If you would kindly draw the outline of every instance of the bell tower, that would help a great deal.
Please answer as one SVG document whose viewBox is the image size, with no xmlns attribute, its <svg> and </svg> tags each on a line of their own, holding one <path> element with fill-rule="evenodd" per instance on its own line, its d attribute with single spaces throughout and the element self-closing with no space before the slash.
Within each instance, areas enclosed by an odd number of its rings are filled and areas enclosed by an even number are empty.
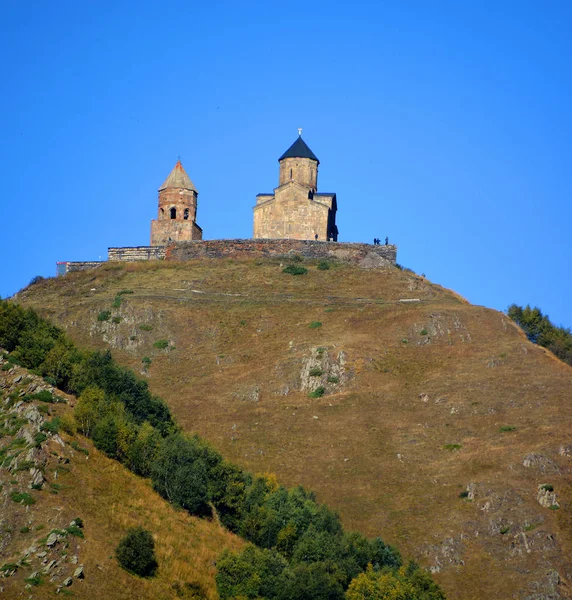
<svg viewBox="0 0 572 600">
<path fill-rule="evenodd" d="M 279 158 L 279 187 L 290 182 L 295 182 L 307 188 L 313 192 L 317 191 L 317 184 L 319 160 L 303 140 L 301 136 L 301 130 L 299 130 L 299 136 L 289 149 Z"/>
<path fill-rule="evenodd" d="M 173 242 L 197 240 L 202 240 L 202 229 L 196 224 L 197 204 L 198 192 L 179 159 L 171 172 L 158 191 L 158 216 L 156 220 L 152 220 L 151 227 L 151 246 L 163 246 Z"/>
</svg>

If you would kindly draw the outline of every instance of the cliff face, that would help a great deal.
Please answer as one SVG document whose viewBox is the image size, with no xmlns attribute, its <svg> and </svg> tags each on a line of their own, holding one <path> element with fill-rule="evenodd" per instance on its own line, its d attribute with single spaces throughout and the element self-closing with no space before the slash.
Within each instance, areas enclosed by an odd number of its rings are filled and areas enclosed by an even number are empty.
<svg viewBox="0 0 572 600">
<path fill-rule="evenodd" d="M 572 370 L 532 343 L 501 313 L 468 304 L 458 296 L 411 273 L 393 268 L 370 270 L 331 262 L 329 270 L 317 270 L 317 262 L 300 262 L 309 272 L 298 276 L 283 274 L 284 260 L 219 260 L 109 265 L 31 286 L 17 296 L 16 301 L 35 308 L 65 328 L 78 343 L 113 350 L 115 358 L 147 376 L 152 390 L 167 401 L 180 424 L 208 438 L 226 457 L 255 472 L 274 471 L 285 485 L 301 484 L 317 492 L 318 499 L 339 510 L 345 526 L 386 540 L 433 571 L 450 598 L 569 598 L 572 546 L 570 465 L 572 450 L 570 437 Z"/>
</svg>

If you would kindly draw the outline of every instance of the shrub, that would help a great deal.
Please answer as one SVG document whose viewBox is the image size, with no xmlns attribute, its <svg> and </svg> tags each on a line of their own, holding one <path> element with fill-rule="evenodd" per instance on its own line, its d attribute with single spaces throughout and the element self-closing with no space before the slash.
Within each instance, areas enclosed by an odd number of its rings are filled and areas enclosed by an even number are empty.
<svg viewBox="0 0 572 600">
<path fill-rule="evenodd" d="M 169 341 L 167 340 L 161 339 L 163 340 L 158 340 L 154 342 L 153 346 L 156 348 L 161 349 L 166 349 L 169 345 Z"/>
<path fill-rule="evenodd" d="M 317 269 L 320 270 L 329 270 L 330 268 L 330 264 L 326 261 L 320 261 L 317 266 Z"/>
<path fill-rule="evenodd" d="M 150 577 L 155 574 L 158 566 L 155 556 L 154 549 L 154 541 L 150 532 L 140 527 L 130 528 L 115 550 L 115 554 L 120 566 L 130 573 L 143 577 Z"/>
<path fill-rule="evenodd" d="M 339 377 L 335 376 L 330 376 L 327 378 L 327 382 L 332 384 L 336 384 L 339 383 Z"/>
<path fill-rule="evenodd" d="M 56 434 L 59 432 L 61 425 L 61 420 L 59 417 L 55 417 L 55 418 L 49 421 L 44 422 L 41 427 L 41 431 L 47 432 L 49 433 Z"/>
<path fill-rule="evenodd" d="M 35 573 L 35 575 L 25 579 L 25 582 L 32 585 L 33 586 L 37 586 L 42 585 L 43 581 L 39 575 Z"/>
<path fill-rule="evenodd" d="M 469 494 L 470 493 L 466 490 L 463 491 L 459 493 L 459 498 L 468 498 Z"/>
<path fill-rule="evenodd" d="M 10 497 L 14 502 L 22 504 L 26 507 L 35 503 L 35 499 L 29 494 L 25 492 L 19 492 L 15 491 L 10 493 Z"/>
<path fill-rule="evenodd" d="M 141 324 L 140 326 L 139 324 L 139 329 L 140 329 L 144 331 L 151 331 L 153 328 L 153 326 L 148 324 Z"/>
<path fill-rule="evenodd" d="M 295 275 L 302 275 L 307 273 L 308 272 L 307 268 L 296 265 L 290 264 L 292 265 L 289 265 L 283 269 L 283 273 L 285 273 Z"/>
<path fill-rule="evenodd" d="M 124 290 L 119 291 L 116 296 L 119 297 L 126 294 L 132 294 L 134 293 L 133 290 L 128 289 L 124 289 Z"/>
<path fill-rule="evenodd" d="M 29 284 L 27 285 L 31 286 L 41 282 L 45 280 L 44 276 L 38 275 L 34 277 L 33 277 Z"/>
<path fill-rule="evenodd" d="M 71 525 L 64 530 L 69 534 L 77 537 L 84 538 L 84 534 L 81 527 L 76 524 L 72 525 Z"/>
<path fill-rule="evenodd" d="M 553 485 L 549 484 L 544 484 L 541 486 L 541 490 L 542 489 L 549 492 L 553 492 L 554 490 L 554 489 Z"/>
<path fill-rule="evenodd" d="M 47 439 L 47 435 L 43 432 L 39 432 L 35 434 L 34 438 L 35 442 L 38 447 Z"/>
<path fill-rule="evenodd" d="M 321 376 L 323 372 L 321 368 L 317 367 L 313 367 L 315 368 L 311 368 L 309 372 L 309 375 L 313 377 Z"/>
<path fill-rule="evenodd" d="M 121 318 L 120 316 L 116 316 L 112 318 L 112 322 L 115 324 L 119 324 L 121 322 Z"/>
<path fill-rule="evenodd" d="M 500 529 L 500 534 L 503 535 L 504 535 L 510 531 L 510 527 L 508 526 L 507 526 Z"/>
<path fill-rule="evenodd" d="M 500 428 L 500 432 L 508 432 L 515 431 L 517 427 L 513 426 L 501 426 Z"/>
<path fill-rule="evenodd" d="M 20 528 L 20 533 L 25 534 L 30 532 L 30 528 L 27 526 L 23 526 L 25 527 Z"/>
<path fill-rule="evenodd" d="M 145 367 L 147 367 L 151 365 L 152 361 L 149 357 L 145 356 L 144 358 L 143 356 L 142 362 Z"/>
<path fill-rule="evenodd" d="M 121 305 L 122 299 L 120 295 L 117 295 L 114 299 L 113 303 L 112 304 L 112 308 L 119 308 Z"/>
<path fill-rule="evenodd" d="M 31 400 L 37 400 L 42 402 L 51 403 L 56 403 L 57 399 L 53 395 L 52 393 L 46 390 L 33 394 L 28 397 Z"/>
<path fill-rule="evenodd" d="M 323 386 L 319 386 L 313 391 L 308 394 L 308 397 L 313 398 L 319 398 L 323 396 L 326 390 Z"/>
<path fill-rule="evenodd" d="M 322 323 L 317 321 L 314 321 L 309 324 L 309 328 L 318 328 L 322 327 Z"/>
<path fill-rule="evenodd" d="M 456 451 L 462 448 L 462 446 L 463 445 L 454 443 L 455 444 L 445 444 L 443 447 L 443 449 L 450 451 Z"/>
<path fill-rule="evenodd" d="M 97 319 L 99 321 L 107 321 L 110 319 L 111 315 L 111 311 L 105 310 L 107 311 L 102 311 L 98 314 Z"/>
<path fill-rule="evenodd" d="M 428 334 L 427 330 L 426 329 L 422 329 L 420 332 L 420 335 L 424 336 Z"/>
</svg>

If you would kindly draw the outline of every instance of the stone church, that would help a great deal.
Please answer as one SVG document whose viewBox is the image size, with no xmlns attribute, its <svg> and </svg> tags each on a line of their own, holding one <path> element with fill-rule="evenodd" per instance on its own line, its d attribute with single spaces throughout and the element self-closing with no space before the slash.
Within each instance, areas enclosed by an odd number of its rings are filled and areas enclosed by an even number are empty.
<svg viewBox="0 0 572 600">
<path fill-rule="evenodd" d="M 158 191 L 158 218 L 151 221 L 151 246 L 165 246 L 171 242 L 202 240 L 202 230 L 196 223 L 198 192 L 190 178 L 184 169 L 179 159 L 175 166 Z"/>
<path fill-rule="evenodd" d="M 272 194 L 257 194 L 254 209 L 254 238 L 337 241 L 338 231 L 335 221 L 337 208 L 336 193 L 318 193 L 318 172 L 319 160 L 301 137 L 301 130 L 299 130 L 299 137 L 279 159 L 279 185 Z"/>
</svg>

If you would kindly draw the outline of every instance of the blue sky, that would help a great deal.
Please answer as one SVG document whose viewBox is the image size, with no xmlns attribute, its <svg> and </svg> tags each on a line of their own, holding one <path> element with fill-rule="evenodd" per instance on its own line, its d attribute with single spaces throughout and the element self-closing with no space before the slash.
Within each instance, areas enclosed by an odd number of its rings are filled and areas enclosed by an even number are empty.
<svg viewBox="0 0 572 600">
<path fill-rule="evenodd" d="M 277 186 L 279 156 L 290 146 L 302 126 L 304 139 L 320 159 L 319 191 L 337 193 L 340 241 L 366 241 L 387 236 L 398 245 L 398 262 L 479 304 L 503 310 L 512 302 L 537 304 L 555 323 L 571 326 L 572 117 L 572 3 L 516 1 L 449 2 L 431 1 L 279 2 L 106 1 L 93 2 L 0 0 L 1 91 L 0 98 L 0 179 L 2 186 L 0 296 L 10 296 L 37 275 L 54 276 L 56 261 L 105 259 L 108 246 L 149 244 L 150 221 L 156 215 L 157 189 L 180 157 L 199 191 L 198 222 L 208 239 L 251 237 L 254 197 Z"/>
</svg>

